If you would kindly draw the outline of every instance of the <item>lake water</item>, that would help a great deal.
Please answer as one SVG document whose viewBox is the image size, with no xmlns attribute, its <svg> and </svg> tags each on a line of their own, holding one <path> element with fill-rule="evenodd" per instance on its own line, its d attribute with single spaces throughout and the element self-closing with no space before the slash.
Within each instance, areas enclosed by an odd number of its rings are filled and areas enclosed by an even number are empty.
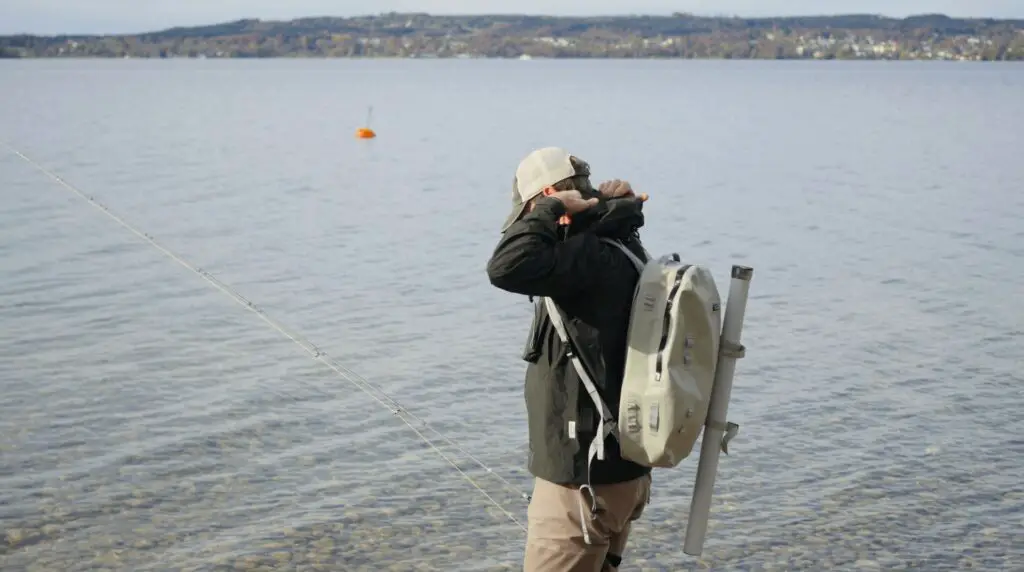
<svg viewBox="0 0 1024 572">
<path fill-rule="evenodd" d="M 566 146 L 592 163 L 595 179 L 624 178 L 651 195 L 643 237 L 652 252 L 675 252 L 712 268 L 724 296 L 733 262 L 756 269 L 729 418 L 742 426 L 721 464 L 703 560 L 685 556 L 681 548 L 696 460 L 655 474 L 654 499 L 633 536 L 622 570 L 1024 570 L 1024 66 L 1011 64 L 796 62 L 512 61 L 167 61 L 0 61 L 0 138 L 218 279 L 379 387 L 452 441 L 412 423 L 502 508 L 493 504 L 395 414 L 214 288 L 9 151 L 0 148 L 0 562 L 2 570 L 513 570 L 519 568 L 525 534 L 502 510 L 525 523 L 525 420 L 520 352 L 532 310 L 526 300 L 489 287 L 484 269 L 505 215 L 515 165 L 533 146 Z M 372 104 L 375 141 L 353 138 Z"/>
</svg>

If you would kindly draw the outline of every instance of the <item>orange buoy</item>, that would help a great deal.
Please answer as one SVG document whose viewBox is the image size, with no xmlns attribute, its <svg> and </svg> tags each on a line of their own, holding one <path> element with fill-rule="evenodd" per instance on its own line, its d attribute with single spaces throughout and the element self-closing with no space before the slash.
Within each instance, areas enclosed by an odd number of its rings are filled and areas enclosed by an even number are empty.
<svg viewBox="0 0 1024 572">
<path fill-rule="evenodd" d="M 372 116 L 372 105 L 368 109 L 367 118 L 365 123 L 365 127 L 358 128 L 356 131 L 356 137 L 362 139 L 371 139 L 376 137 L 376 133 L 369 127 Z"/>
</svg>

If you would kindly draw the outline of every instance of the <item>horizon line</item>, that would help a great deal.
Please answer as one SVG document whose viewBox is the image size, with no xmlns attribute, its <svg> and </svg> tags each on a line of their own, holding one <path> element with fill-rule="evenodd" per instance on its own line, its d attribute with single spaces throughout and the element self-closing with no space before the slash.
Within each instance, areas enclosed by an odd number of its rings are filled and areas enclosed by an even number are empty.
<svg viewBox="0 0 1024 572">
<path fill-rule="evenodd" d="M 567 19 L 628 18 L 671 18 L 679 15 L 707 19 L 729 19 L 762 20 L 801 18 L 833 18 L 859 16 L 865 16 L 891 20 L 903 20 L 922 17 L 940 17 L 958 20 L 983 20 L 1017 22 L 1024 22 L 1024 14 L 1020 17 L 966 16 L 953 16 L 940 12 L 925 12 L 896 16 L 866 12 L 808 13 L 796 14 L 780 14 L 769 16 L 746 16 L 739 14 L 715 13 L 704 13 L 689 11 L 676 11 L 665 13 L 597 13 L 585 15 L 501 12 L 485 13 L 444 13 L 387 11 L 389 12 L 367 13 L 346 16 L 330 15 L 314 15 L 289 18 L 273 18 L 245 17 L 202 23 L 174 25 L 162 28 L 130 32 L 71 32 L 49 33 L 26 32 L 0 33 L 0 37 L 11 37 L 24 36 L 45 38 L 72 37 L 92 37 L 137 36 L 158 34 L 172 30 L 208 27 L 248 21 L 285 23 L 303 20 L 318 19 L 333 19 L 346 20 L 372 18 L 387 16 L 418 16 L 460 18 L 471 17 L 521 17 Z"/>
</svg>

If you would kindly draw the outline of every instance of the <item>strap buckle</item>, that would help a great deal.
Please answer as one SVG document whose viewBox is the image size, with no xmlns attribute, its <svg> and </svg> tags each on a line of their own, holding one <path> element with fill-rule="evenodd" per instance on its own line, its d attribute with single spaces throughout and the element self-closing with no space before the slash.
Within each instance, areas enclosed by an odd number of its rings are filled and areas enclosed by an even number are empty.
<svg viewBox="0 0 1024 572">
<path fill-rule="evenodd" d="M 705 424 L 708 428 L 722 431 L 724 434 L 720 444 L 722 452 L 728 455 L 728 444 L 736 435 L 739 429 L 739 425 L 732 422 L 724 422 L 713 420 L 709 417 Z"/>
</svg>

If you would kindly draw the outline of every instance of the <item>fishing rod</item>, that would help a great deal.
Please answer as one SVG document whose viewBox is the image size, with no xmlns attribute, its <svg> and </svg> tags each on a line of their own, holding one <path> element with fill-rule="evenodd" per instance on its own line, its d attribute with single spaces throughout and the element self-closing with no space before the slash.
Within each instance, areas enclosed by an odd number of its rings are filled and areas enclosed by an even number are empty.
<svg viewBox="0 0 1024 572">
<path fill-rule="evenodd" d="M 411 411 L 379 387 L 327 355 L 324 351 L 304 337 L 267 314 L 263 309 L 209 272 L 199 267 L 162 245 L 151 235 L 142 231 L 108 208 L 93 196 L 86 193 L 7 142 L 0 142 L 11 153 L 68 191 L 81 198 L 126 229 L 186 269 L 198 276 L 241 306 L 253 313 L 270 327 L 300 347 L 315 360 L 321 362 L 341 378 L 353 385 L 400 419 L 427 445 L 458 472 L 466 481 L 512 522 L 526 532 L 526 526 L 490 494 L 454 460 L 441 449 L 425 432 L 433 434 L 438 441 L 443 441 L 465 456 L 488 474 L 498 479 L 506 489 L 529 501 L 531 497 L 448 437 Z"/>
</svg>

